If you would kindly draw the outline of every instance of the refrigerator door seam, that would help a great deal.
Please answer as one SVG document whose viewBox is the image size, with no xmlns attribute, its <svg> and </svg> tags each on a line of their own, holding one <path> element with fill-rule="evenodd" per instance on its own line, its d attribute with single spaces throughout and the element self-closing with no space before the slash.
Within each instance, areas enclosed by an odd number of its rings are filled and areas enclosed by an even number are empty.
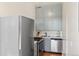
<svg viewBox="0 0 79 59">
<path fill-rule="evenodd" d="M 19 55 L 23 54 L 22 53 L 21 48 L 21 27 L 22 29 L 21 20 L 21 16 L 19 16 L 19 36 L 18 43 Z"/>
</svg>

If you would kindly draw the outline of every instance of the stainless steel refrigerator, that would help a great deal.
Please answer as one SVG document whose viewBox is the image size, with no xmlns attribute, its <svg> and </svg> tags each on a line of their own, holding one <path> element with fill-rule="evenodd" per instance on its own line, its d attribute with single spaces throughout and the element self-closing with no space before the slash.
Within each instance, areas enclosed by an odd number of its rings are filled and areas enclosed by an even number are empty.
<svg viewBox="0 0 79 59">
<path fill-rule="evenodd" d="M 22 16 L 8 16 L 6 17 L 0 17 L 0 56 L 29 56 L 33 55 L 33 33 L 34 21 L 32 19 Z"/>
</svg>

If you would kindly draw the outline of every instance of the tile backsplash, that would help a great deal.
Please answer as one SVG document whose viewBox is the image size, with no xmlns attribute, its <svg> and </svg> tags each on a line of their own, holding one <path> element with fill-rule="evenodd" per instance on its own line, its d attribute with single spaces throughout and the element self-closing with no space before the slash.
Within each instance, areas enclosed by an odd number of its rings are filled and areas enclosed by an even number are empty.
<svg viewBox="0 0 79 59">
<path fill-rule="evenodd" d="M 39 37 L 42 36 L 46 35 L 44 34 L 47 33 L 47 36 L 52 37 L 62 37 L 62 31 L 41 31 Z M 34 36 L 36 36 L 36 33 L 38 32 L 34 32 Z"/>
</svg>

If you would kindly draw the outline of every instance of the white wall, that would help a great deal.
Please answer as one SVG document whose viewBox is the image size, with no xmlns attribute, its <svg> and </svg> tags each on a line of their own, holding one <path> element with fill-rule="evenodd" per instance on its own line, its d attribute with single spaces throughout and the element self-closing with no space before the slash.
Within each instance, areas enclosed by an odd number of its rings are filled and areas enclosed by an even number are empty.
<svg viewBox="0 0 79 59">
<path fill-rule="evenodd" d="M 18 2 L 20 3 L 15 3 L 9 2 L 11 3 L 0 3 L 0 16 L 7 16 L 20 15 L 28 17 L 35 19 L 35 3 L 29 2 L 24 3 Z"/>
<path fill-rule="evenodd" d="M 63 23 L 63 36 L 64 40 L 63 45 L 64 49 L 63 47 L 63 53 L 66 55 L 72 55 L 73 56 L 78 55 L 79 57 L 79 38 L 78 25 L 78 4 L 75 2 L 71 3 L 71 2 L 67 3 L 63 3 L 63 15 L 62 13 L 63 19 L 62 17 Z"/>
</svg>

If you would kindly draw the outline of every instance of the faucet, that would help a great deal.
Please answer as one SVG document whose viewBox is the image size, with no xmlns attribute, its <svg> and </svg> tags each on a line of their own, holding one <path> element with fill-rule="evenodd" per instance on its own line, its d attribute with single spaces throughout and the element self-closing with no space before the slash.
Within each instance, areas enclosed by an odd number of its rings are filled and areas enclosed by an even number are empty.
<svg viewBox="0 0 79 59">
<path fill-rule="evenodd" d="M 45 37 L 47 37 L 47 33 L 45 31 Z"/>
</svg>

